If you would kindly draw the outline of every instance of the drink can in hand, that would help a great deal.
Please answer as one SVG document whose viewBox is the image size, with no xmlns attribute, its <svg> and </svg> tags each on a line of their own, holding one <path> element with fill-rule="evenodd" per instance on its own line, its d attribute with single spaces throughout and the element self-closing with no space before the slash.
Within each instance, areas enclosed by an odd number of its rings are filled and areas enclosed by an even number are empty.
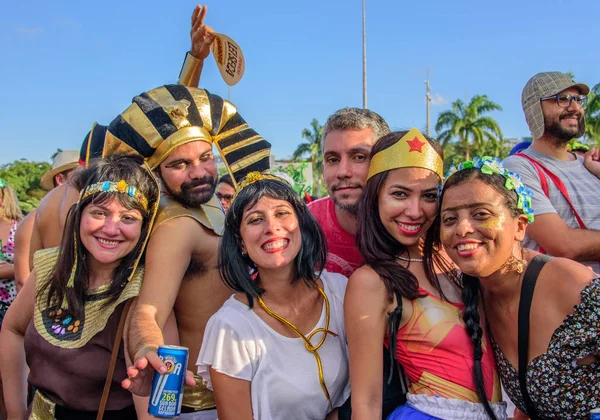
<svg viewBox="0 0 600 420">
<path fill-rule="evenodd" d="M 160 345 L 156 353 L 167 367 L 167 372 L 164 374 L 154 373 L 153 381 L 148 412 L 152 416 L 160 418 L 175 418 L 179 416 L 181 412 L 185 379 L 185 375 L 188 359 L 188 349 L 184 347 L 167 345 Z"/>
</svg>

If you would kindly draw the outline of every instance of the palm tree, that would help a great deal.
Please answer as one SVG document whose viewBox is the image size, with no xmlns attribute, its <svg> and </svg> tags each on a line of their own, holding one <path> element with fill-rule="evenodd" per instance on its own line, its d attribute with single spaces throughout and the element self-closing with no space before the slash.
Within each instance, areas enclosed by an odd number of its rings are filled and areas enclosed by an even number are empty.
<svg viewBox="0 0 600 420">
<path fill-rule="evenodd" d="M 585 111 L 586 119 L 586 129 L 585 134 L 586 140 L 593 142 L 598 146 L 600 146 L 600 83 L 597 83 L 592 89 L 588 96 L 588 104 Z"/>
<path fill-rule="evenodd" d="M 298 159 L 306 155 L 309 156 L 312 168 L 313 176 L 313 193 L 319 197 L 321 194 L 322 172 L 322 165 L 323 157 L 321 148 L 322 146 L 322 138 L 323 126 L 319 123 L 317 119 L 313 119 L 310 125 L 310 129 L 303 129 L 301 136 L 308 141 L 300 144 L 299 144 L 293 155 L 293 159 Z"/>
<path fill-rule="evenodd" d="M 489 149 L 493 151 L 502 149 L 503 137 L 499 125 L 493 118 L 481 115 L 487 112 L 502 109 L 499 105 L 488 99 L 487 95 L 475 95 L 467 105 L 460 99 L 452 103 L 452 110 L 442 112 L 439 116 L 435 128 L 438 134 L 438 139 L 446 151 L 453 139 L 457 138 L 455 152 L 463 153 L 467 161 L 471 159 L 471 151 L 481 154 Z"/>
</svg>

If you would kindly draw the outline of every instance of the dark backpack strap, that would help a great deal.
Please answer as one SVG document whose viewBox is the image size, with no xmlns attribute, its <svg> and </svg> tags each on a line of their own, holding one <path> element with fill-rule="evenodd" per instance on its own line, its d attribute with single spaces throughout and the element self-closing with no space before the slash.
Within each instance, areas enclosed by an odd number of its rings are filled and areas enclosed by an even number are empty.
<svg viewBox="0 0 600 420">
<path fill-rule="evenodd" d="M 531 420 L 537 420 L 538 417 L 527 390 L 527 374 L 528 356 L 529 338 L 530 310 L 535 287 L 538 276 L 543 267 L 552 257 L 541 254 L 533 258 L 528 267 L 523 278 L 518 314 L 518 367 L 519 383 L 522 396 L 528 415 Z"/>
</svg>

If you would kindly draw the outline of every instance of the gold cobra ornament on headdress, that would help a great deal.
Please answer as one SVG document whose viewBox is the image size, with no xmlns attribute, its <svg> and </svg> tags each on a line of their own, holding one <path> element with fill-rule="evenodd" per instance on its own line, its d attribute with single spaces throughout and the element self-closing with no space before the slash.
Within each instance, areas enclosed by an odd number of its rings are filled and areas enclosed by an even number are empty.
<svg viewBox="0 0 600 420">
<path fill-rule="evenodd" d="M 443 181 L 443 159 L 435 150 L 428 141 L 418 129 L 413 128 L 392 146 L 379 152 L 372 156 L 369 168 L 368 179 L 379 173 L 395 169 L 413 167 L 428 169 L 435 173 Z"/>
</svg>

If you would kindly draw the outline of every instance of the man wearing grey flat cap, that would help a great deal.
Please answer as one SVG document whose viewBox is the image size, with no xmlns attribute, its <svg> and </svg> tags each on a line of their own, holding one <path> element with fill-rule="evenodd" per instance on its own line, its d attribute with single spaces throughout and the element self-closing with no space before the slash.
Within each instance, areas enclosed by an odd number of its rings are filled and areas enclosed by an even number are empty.
<svg viewBox="0 0 600 420">
<path fill-rule="evenodd" d="M 593 148 L 582 158 L 566 150 L 569 140 L 583 136 L 585 129 L 585 109 L 589 87 L 582 83 L 576 83 L 566 74 L 559 72 L 543 72 L 535 75 L 526 84 L 522 93 L 522 107 L 533 138 L 532 146 L 504 160 L 505 168 L 520 174 L 525 185 L 533 191 L 532 205 L 536 220 L 528 226 L 524 246 L 550 255 L 577 260 L 591 267 L 596 273 L 600 273 L 600 167 L 600 150 Z"/>
</svg>

